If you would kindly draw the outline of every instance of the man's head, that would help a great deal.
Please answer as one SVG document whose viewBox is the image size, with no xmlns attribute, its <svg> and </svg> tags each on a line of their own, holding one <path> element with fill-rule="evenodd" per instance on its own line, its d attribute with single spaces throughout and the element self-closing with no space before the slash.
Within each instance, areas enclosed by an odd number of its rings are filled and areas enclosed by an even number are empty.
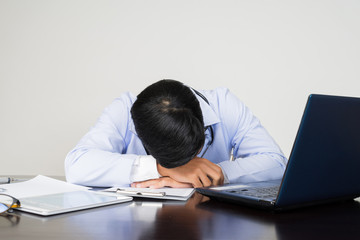
<svg viewBox="0 0 360 240">
<path fill-rule="evenodd" d="M 204 126 L 202 112 L 198 101 L 191 89 L 180 82 L 173 80 L 161 80 L 149 86 L 140 93 L 132 107 L 131 113 L 137 133 L 143 144 L 147 150 L 158 162 L 162 166 L 166 168 L 171 168 L 183 165 L 195 157 L 204 144 Z"/>
</svg>

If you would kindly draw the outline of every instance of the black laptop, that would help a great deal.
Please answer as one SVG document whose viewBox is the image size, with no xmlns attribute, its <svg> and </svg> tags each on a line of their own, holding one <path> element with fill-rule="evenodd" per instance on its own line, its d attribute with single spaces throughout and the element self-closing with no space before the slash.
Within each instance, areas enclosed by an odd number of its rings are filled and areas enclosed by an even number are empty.
<svg viewBox="0 0 360 240">
<path fill-rule="evenodd" d="M 281 210 L 356 198 L 360 196 L 360 98 L 334 96 L 311 94 L 308 99 L 298 131 L 283 178 L 275 181 L 238 184 L 230 184 L 216 187 L 202 188 L 196 188 L 197 191 L 212 198 L 266 209 Z"/>
</svg>

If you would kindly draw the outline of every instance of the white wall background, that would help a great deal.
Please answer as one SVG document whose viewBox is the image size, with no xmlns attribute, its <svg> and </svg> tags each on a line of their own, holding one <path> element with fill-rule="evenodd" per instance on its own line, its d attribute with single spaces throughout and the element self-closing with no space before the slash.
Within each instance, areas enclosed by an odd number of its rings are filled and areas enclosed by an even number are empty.
<svg viewBox="0 0 360 240">
<path fill-rule="evenodd" d="M 104 108 L 116 97 L 128 90 L 137 93 L 151 83 L 164 78 L 173 78 L 199 89 L 209 89 L 221 86 L 227 86 L 252 109 L 288 156 L 293 142 L 308 94 L 319 93 L 353 96 L 360 96 L 360 2 L 356 0 L 145 0 L 112 1 L 77 0 L 0 0 L 0 175 L 13 174 L 27 174 L 64 175 L 63 164 L 65 156 L 94 123 Z"/>
</svg>

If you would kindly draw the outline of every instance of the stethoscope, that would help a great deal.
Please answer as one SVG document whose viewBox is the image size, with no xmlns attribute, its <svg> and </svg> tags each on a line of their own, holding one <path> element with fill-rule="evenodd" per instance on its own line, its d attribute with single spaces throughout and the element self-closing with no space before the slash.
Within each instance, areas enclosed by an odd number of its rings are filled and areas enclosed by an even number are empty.
<svg viewBox="0 0 360 240">
<path fill-rule="evenodd" d="M 206 147 L 205 149 L 201 155 L 200 157 L 203 158 L 203 157 L 207 151 L 210 146 L 212 145 L 214 138 L 214 133 L 213 129 L 211 125 L 209 125 L 205 127 L 205 133 L 209 128 L 210 133 L 210 137 L 211 137 L 207 144 L 206 143 Z M 201 98 L 210 106 L 210 104 L 208 100 L 203 94 L 196 90 L 192 88 L 191 88 L 195 93 L 197 95 Z"/>
</svg>

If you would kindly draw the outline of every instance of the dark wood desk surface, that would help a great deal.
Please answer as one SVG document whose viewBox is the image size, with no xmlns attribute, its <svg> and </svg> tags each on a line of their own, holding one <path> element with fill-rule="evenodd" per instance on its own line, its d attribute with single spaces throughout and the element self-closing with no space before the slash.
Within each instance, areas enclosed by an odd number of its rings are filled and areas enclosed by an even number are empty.
<svg viewBox="0 0 360 240">
<path fill-rule="evenodd" d="M 69 213 L 48 217 L 44 217 L 18 212 L 8 216 L 0 215 L 0 240 L 35 239 L 49 239 L 53 240 L 60 239 L 74 240 L 79 239 L 162 239 L 222 239 L 299 239 L 303 240 L 316 239 L 360 239 L 360 204 L 359 200 L 308 208 L 281 213 L 266 212 L 231 204 L 214 201 L 197 193 L 187 202 L 138 199 L 132 202 Z"/>
</svg>

